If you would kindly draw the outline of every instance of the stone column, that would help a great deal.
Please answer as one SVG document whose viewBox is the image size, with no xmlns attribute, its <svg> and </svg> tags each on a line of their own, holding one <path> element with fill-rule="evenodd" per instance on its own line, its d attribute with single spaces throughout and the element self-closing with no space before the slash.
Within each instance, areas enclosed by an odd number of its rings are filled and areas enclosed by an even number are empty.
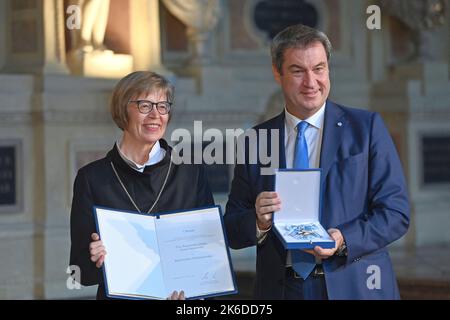
<svg viewBox="0 0 450 320">
<path fill-rule="evenodd" d="M 7 28 L 6 19 L 6 1 L 4 0 L 0 0 L 0 47 L 2 48 L 6 48 L 6 26 Z M 4 67 L 6 50 L 0 50 L 0 70 Z"/>
<path fill-rule="evenodd" d="M 447 9 L 447 38 L 450 38 L 450 9 Z M 450 43 L 447 42 L 447 59 L 448 65 L 449 77 L 449 81 L 450 79 Z"/>
<path fill-rule="evenodd" d="M 64 0 L 54 0 L 48 1 L 43 1 L 43 31 L 44 35 L 43 54 L 44 61 L 43 66 L 43 73 L 68 73 L 68 70 L 66 66 L 65 42 L 64 27 L 65 29 L 64 6 Z"/>
<path fill-rule="evenodd" d="M 151 70 L 164 75 L 168 75 L 171 73 L 162 65 L 161 50 L 161 37 L 160 24 L 159 7 L 160 5 L 159 0 L 134 0 L 130 2 L 131 22 L 131 49 L 134 62 L 134 70 Z"/>
<path fill-rule="evenodd" d="M 23 72 L 50 73 L 63 74 L 68 72 L 65 66 L 64 39 L 64 31 L 63 0 L 51 0 L 31 2 L 18 2 L 9 0 L 6 4 L 6 49 L 5 66 L 4 70 L 8 72 Z"/>
</svg>

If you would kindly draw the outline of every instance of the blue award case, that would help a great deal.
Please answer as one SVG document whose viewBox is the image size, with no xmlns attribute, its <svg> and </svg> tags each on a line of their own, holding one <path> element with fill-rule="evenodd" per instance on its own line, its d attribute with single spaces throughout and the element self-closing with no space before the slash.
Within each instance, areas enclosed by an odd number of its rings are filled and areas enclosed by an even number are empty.
<svg viewBox="0 0 450 320">
<path fill-rule="evenodd" d="M 275 190 L 281 199 L 281 210 L 274 213 L 273 219 L 274 223 L 274 231 L 281 241 L 286 249 L 313 249 L 316 245 L 325 248 L 335 248 L 335 242 L 329 235 L 320 223 L 322 191 L 321 188 L 321 169 L 311 169 L 301 170 L 281 169 L 276 172 L 275 185 Z"/>
</svg>

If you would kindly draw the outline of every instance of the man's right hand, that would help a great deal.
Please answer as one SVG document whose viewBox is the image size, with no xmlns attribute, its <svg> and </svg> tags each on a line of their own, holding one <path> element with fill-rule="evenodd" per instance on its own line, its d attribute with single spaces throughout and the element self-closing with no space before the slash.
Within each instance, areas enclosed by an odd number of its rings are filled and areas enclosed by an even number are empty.
<svg viewBox="0 0 450 320">
<path fill-rule="evenodd" d="M 255 204 L 258 229 L 262 230 L 266 230 L 270 228 L 272 224 L 273 216 L 273 212 L 281 210 L 281 201 L 276 192 L 262 192 L 257 196 Z"/>
<path fill-rule="evenodd" d="M 89 247 L 90 257 L 91 257 L 91 261 L 95 263 L 97 268 L 101 268 L 105 258 L 106 252 L 105 248 L 98 234 L 97 233 L 93 233 L 90 238 L 94 241 L 90 243 Z"/>
</svg>

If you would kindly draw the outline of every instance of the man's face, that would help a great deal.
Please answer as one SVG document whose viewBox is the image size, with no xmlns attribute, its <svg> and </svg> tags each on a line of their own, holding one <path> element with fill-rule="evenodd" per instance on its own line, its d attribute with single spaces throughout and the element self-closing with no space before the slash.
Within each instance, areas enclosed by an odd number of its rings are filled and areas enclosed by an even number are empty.
<svg viewBox="0 0 450 320">
<path fill-rule="evenodd" d="M 330 89 L 329 71 L 327 58 L 324 46 L 319 42 L 315 42 L 304 48 L 289 48 L 284 53 L 284 61 L 282 67 L 282 73 L 278 72 L 275 66 L 272 67 L 275 79 L 281 86 L 288 111 L 299 118 L 305 119 L 316 113 L 324 103 L 328 97 Z"/>
</svg>

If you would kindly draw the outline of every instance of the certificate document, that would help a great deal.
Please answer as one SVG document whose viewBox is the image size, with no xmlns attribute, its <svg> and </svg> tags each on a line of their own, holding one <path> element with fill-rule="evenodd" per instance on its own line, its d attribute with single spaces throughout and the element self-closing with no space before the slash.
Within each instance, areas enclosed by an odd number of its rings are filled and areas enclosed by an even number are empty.
<svg viewBox="0 0 450 320">
<path fill-rule="evenodd" d="M 166 299 L 174 290 L 179 291 L 183 290 L 187 299 L 231 294 L 237 292 L 228 246 L 224 233 L 222 217 L 219 205 L 213 207 L 160 214 L 142 214 L 135 212 L 120 211 L 108 208 L 94 207 L 98 232 L 107 252 L 103 267 L 106 292 L 109 297 L 132 299 Z"/>
</svg>

